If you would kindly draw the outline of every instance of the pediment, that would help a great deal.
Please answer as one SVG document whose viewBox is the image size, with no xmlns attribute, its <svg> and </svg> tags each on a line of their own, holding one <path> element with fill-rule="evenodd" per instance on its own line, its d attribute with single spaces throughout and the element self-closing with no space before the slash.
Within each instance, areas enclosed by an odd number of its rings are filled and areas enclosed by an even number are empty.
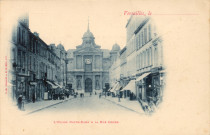
<svg viewBox="0 0 210 135">
<path fill-rule="evenodd" d="M 90 52 L 95 52 L 98 53 L 96 52 L 101 52 L 101 50 L 97 48 L 89 47 L 84 47 L 86 48 L 81 48 L 76 50 L 75 52 L 79 53 Z"/>
</svg>

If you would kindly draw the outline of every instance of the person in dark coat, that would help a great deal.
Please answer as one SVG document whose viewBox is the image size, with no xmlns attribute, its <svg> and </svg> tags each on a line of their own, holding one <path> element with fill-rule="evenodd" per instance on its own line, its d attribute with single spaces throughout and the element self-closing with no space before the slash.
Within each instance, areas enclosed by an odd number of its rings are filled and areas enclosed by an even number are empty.
<svg viewBox="0 0 210 135">
<path fill-rule="evenodd" d="M 35 103 L 35 94 L 33 94 L 32 99 L 33 103 Z"/>
<path fill-rule="evenodd" d="M 19 95 L 18 100 L 18 107 L 21 111 L 22 105 L 22 95 Z"/>
</svg>

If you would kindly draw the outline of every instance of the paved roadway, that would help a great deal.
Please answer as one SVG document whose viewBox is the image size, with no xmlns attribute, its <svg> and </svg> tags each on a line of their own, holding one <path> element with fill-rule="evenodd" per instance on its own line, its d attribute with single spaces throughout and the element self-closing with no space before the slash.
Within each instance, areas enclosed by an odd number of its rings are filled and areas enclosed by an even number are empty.
<svg viewBox="0 0 210 135">
<path fill-rule="evenodd" d="M 74 99 L 71 99 L 67 101 L 57 105 L 38 111 L 29 115 L 30 116 L 47 116 L 45 115 L 56 117 L 60 117 L 60 116 L 68 118 L 71 117 L 81 117 L 85 116 L 86 117 L 90 117 L 94 116 L 101 117 L 107 116 L 109 118 L 114 118 L 124 116 L 137 116 L 141 115 L 136 112 L 132 111 L 127 108 L 121 106 L 107 100 L 103 98 L 99 98 L 98 95 L 94 95 L 90 96 L 86 96 L 82 98 L 78 97 Z"/>
</svg>

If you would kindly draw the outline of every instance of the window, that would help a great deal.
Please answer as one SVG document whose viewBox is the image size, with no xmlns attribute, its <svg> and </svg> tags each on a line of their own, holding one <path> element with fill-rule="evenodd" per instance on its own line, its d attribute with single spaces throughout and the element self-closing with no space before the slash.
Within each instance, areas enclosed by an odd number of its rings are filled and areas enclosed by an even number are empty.
<svg viewBox="0 0 210 135">
<path fill-rule="evenodd" d="M 138 35 L 136 38 L 136 49 L 138 50 L 139 49 L 138 44 Z"/>
<path fill-rule="evenodd" d="M 32 57 L 30 55 L 30 67 L 29 65 L 31 71 L 32 67 Z"/>
<path fill-rule="evenodd" d="M 143 32 L 141 32 L 141 34 L 142 46 L 144 45 Z"/>
<path fill-rule="evenodd" d="M 26 62 L 26 53 L 25 52 L 21 53 L 23 54 L 23 68 L 27 67 L 25 66 Z"/>
<path fill-rule="evenodd" d="M 139 40 L 138 39 L 139 44 L 138 42 L 139 45 L 139 49 L 141 46 L 141 36 L 139 32 L 138 38 Z"/>
<path fill-rule="evenodd" d="M 156 47 L 155 50 L 154 55 L 155 53 L 154 58 L 155 56 L 154 60 L 155 58 L 155 64 L 157 67 L 158 63 L 158 51 Z"/>
<path fill-rule="evenodd" d="M 35 72 L 36 68 L 36 63 L 34 62 L 36 62 L 34 57 L 33 62 L 33 68 Z"/>
<path fill-rule="evenodd" d="M 148 62 L 147 64 L 149 67 L 150 63 L 150 53 L 148 48 L 147 53 L 147 62 Z"/>
<path fill-rule="evenodd" d="M 17 34 L 18 39 L 18 43 L 22 42 L 21 41 L 21 30 L 19 26 L 18 29 L 18 36 Z"/>
<path fill-rule="evenodd" d="M 152 48 L 150 47 L 149 51 L 150 49 L 150 65 L 152 65 Z"/>
<path fill-rule="evenodd" d="M 144 68 L 144 52 L 142 52 L 142 68 Z"/>
<path fill-rule="evenodd" d="M 19 60 L 17 62 L 18 66 L 22 67 L 21 66 L 21 52 L 22 51 L 18 50 L 18 56 L 17 60 Z"/>
<path fill-rule="evenodd" d="M 152 39 L 151 34 L 151 25 L 150 23 L 148 27 L 149 31 L 149 40 L 151 40 Z"/>
<path fill-rule="evenodd" d="M 139 61 L 139 56 L 138 54 L 136 58 L 136 62 L 137 70 L 139 67 L 138 65 Z"/>
<path fill-rule="evenodd" d="M 146 65 L 146 51 L 144 51 L 144 68 Z"/>
<path fill-rule="evenodd" d="M 139 63 L 139 68 L 140 70 L 141 62 L 141 54 L 139 54 L 139 60 L 138 65 Z"/>
<path fill-rule="evenodd" d="M 148 66 L 148 49 L 146 49 L 145 56 L 146 54 L 145 58 L 146 56 L 145 62 L 146 60 L 145 64 L 146 62 L 146 66 Z"/>
<path fill-rule="evenodd" d="M 152 66 L 153 64 L 153 60 L 152 62 L 153 57 L 152 52 L 152 48 L 150 46 L 150 62 Z"/>
<path fill-rule="evenodd" d="M 146 45 L 147 41 L 147 28 L 144 28 L 144 42 Z"/>
<path fill-rule="evenodd" d="M 21 36 L 22 40 L 22 44 L 25 45 L 24 38 L 24 33 L 25 33 L 23 29 L 22 31 L 22 36 L 21 34 L 22 38 Z"/>
<path fill-rule="evenodd" d="M 32 49 L 33 54 L 35 52 L 35 48 L 36 40 L 34 38 Z"/>
</svg>

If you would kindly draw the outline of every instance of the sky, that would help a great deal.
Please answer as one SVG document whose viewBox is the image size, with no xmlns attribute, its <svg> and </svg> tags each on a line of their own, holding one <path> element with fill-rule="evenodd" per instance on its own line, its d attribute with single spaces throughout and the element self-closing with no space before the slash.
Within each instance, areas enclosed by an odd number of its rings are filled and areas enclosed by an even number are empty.
<svg viewBox="0 0 210 135">
<path fill-rule="evenodd" d="M 95 37 L 95 43 L 101 46 L 102 49 L 111 49 L 113 44 L 118 43 L 122 49 L 126 43 L 126 30 L 125 26 L 130 16 L 124 14 L 125 9 L 123 4 L 116 9 L 116 4 L 112 3 L 108 3 L 102 2 L 99 3 L 95 2 L 66 2 L 64 3 L 58 2 L 46 3 L 40 4 L 36 2 L 37 6 L 33 6 L 29 11 L 29 27 L 32 32 L 38 32 L 40 37 L 48 44 L 55 43 L 56 45 L 60 43 L 63 44 L 66 50 L 71 49 L 75 49 L 77 45 L 82 44 L 82 38 L 83 34 L 87 31 L 88 21 L 89 16 L 89 24 L 90 30 Z"/>
</svg>

